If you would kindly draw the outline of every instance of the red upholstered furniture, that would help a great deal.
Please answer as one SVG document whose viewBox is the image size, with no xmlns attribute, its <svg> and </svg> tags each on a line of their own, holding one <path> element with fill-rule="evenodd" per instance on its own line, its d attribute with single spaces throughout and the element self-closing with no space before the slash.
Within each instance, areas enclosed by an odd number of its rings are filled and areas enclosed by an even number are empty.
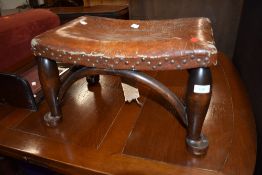
<svg viewBox="0 0 262 175">
<path fill-rule="evenodd" d="M 57 26 L 60 24 L 59 18 L 53 13 L 48 10 L 42 9 L 34 9 L 25 12 L 19 13 L 13 15 L 5 16 L 0 17 L 0 62 L 1 60 L 0 69 L 1 72 L 6 71 L 12 71 L 20 67 L 25 63 L 32 61 L 33 57 L 30 49 L 30 45 L 31 39 L 37 35 Z"/>
<path fill-rule="evenodd" d="M 42 33 L 59 25 L 60 23 L 58 16 L 48 10 L 42 9 L 33 9 L 28 11 L 7 16 L 0 17 L 0 85 L 0 102 L 9 104 L 20 107 L 24 107 L 35 110 L 36 108 L 35 99 L 36 95 L 40 90 L 40 86 L 37 73 L 37 68 L 34 64 L 34 57 L 31 51 L 30 42 L 32 38 Z"/>
</svg>

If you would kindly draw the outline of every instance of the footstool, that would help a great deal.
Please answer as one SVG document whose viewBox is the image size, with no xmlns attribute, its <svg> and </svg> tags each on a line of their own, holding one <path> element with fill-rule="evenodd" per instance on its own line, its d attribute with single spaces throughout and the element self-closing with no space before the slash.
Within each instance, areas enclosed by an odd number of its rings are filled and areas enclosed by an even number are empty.
<svg viewBox="0 0 262 175">
<path fill-rule="evenodd" d="M 46 124 L 50 126 L 56 126 L 62 117 L 61 107 L 60 103 L 64 94 L 69 87 L 77 80 L 84 77 L 91 77 L 96 83 L 99 79 L 96 77 L 101 74 L 106 75 L 113 75 L 133 79 L 149 87 L 161 95 L 177 112 L 179 118 L 187 130 L 186 142 L 189 151 L 196 155 L 202 155 L 206 153 L 208 146 L 208 139 L 201 133 L 204 120 L 210 103 L 212 88 L 212 82 L 211 73 L 209 67 L 217 64 L 217 52 L 214 42 L 210 20 L 206 18 L 189 18 L 169 20 L 155 20 L 149 21 L 112 19 L 99 17 L 83 16 L 57 28 L 44 33 L 34 38 L 31 43 L 33 52 L 37 56 L 39 71 L 39 76 L 45 98 L 50 110 L 44 117 Z M 171 91 L 161 83 L 140 71 L 151 70 L 155 71 L 168 70 L 181 70 L 186 68 L 189 73 L 189 78 L 187 87 L 185 104 Z M 71 75 L 63 82 L 60 81 L 57 67 L 57 62 L 80 66 L 80 68 Z"/>
</svg>

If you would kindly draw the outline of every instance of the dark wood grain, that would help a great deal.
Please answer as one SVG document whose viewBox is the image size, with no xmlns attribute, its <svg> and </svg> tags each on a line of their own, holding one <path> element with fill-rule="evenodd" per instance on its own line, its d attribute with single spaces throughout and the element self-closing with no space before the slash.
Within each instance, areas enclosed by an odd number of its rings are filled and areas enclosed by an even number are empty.
<svg viewBox="0 0 262 175">
<path fill-rule="evenodd" d="M 62 24 L 63 24 L 72 20 L 78 17 L 86 15 L 95 16 L 99 16 L 111 18 L 124 19 L 129 19 L 129 15 L 128 6 L 126 5 L 94 5 L 96 6 L 82 7 L 54 7 L 50 8 L 50 10 L 58 15 L 60 19 Z"/>
<path fill-rule="evenodd" d="M 113 13 L 111 14 L 122 12 L 120 11 L 125 11 L 126 13 L 128 6 L 126 5 L 96 5 L 98 6 L 88 7 L 54 7 L 50 8 L 51 11 L 59 15 L 60 14 L 67 14 L 78 13 L 87 15 L 88 13 L 89 15 L 96 14 L 100 14 Z"/>
<path fill-rule="evenodd" d="M 223 70 L 219 65 L 220 69 L 212 69 L 213 78 L 214 83 L 213 90 L 214 92 L 221 91 L 220 95 L 213 94 L 211 98 L 211 102 L 204 125 L 204 133 L 208 136 L 210 145 L 206 156 L 193 163 L 196 158 L 189 155 L 184 148 L 186 143 L 180 141 L 185 136 L 186 132 L 176 132 L 179 130 L 183 129 L 176 121 L 172 120 L 172 115 L 158 104 L 154 102 L 150 101 L 148 105 L 144 107 L 141 116 L 138 121 L 128 140 L 127 145 L 124 152 L 127 154 L 137 156 L 169 162 L 177 164 L 196 166 L 200 168 L 215 169 L 223 166 L 227 154 L 229 150 L 231 139 L 233 135 L 234 116 L 232 106 L 232 102 L 230 98 L 231 94 L 230 90 L 228 86 L 226 77 L 223 77 Z M 175 81 L 170 85 L 172 90 L 176 92 L 177 86 Z M 176 72 L 169 72 L 169 77 L 176 77 Z M 160 79 L 165 79 L 163 75 L 159 74 Z M 223 151 L 218 151 L 217 148 L 223 148 Z M 161 114 L 165 114 L 164 116 L 155 111 L 161 111 Z M 210 138 L 210 135 L 214 135 L 215 136 Z M 187 71 L 182 73 L 187 74 Z M 138 145 L 143 145 L 142 147 Z"/>
<path fill-rule="evenodd" d="M 47 104 L 43 101 L 38 112 L 31 112 L 27 110 L 11 108 L 0 105 L 0 153 L 44 166 L 65 174 L 111 174 L 124 175 L 161 174 L 170 175 L 177 174 L 186 175 L 190 174 L 199 175 L 215 175 L 228 174 L 251 175 L 254 169 L 256 148 L 255 127 L 248 99 L 242 84 L 234 68 L 227 58 L 219 54 L 219 65 L 211 68 L 213 75 L 213 90 L 210 107 L 204 125 L 204 131 L 208 137 L 210 142 L 209 150 L 205 156 L 198 158 L 191 155 L 186 150 L 184 139 L 186 131 L 163 105 L 160 97 L 142 86 L 142 108 L 135 103 L 125 104 L 119 78 L 108 76 L 101 76 L 100 83 L 88 88 L 85 79 L 80 79 L 68 91 L 63 102 L 64 121 L 56 128 L 46 127 L 43 121 L 43 116 L 48 110 Z M 164 83 L 183 100 L 188 74 L 183 71 L 165 71 L 153 73 L 157 79 Z"/>
<path fill-rule="evenodd" d="M 61 84 L 61 80 L 60 82 L 58 67 L 56 62 L 43 57 L 39 57 L 37 58 L 38 66 L 38 73 L 41 86 L 43 90 L 44 95 L 50 110 L 45 116 L 44 119 L 46 122 L 48 126 L 56 126 L 58 123 L 62 118 L 62 113 L 57 98 Z"/>
</svg>

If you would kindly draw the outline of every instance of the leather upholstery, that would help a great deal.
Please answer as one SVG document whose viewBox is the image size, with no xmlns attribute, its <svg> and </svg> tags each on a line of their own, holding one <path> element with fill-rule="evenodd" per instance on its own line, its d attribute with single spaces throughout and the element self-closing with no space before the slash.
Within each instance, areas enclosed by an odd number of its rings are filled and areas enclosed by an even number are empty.
<svg viewBox="0 0 262 175">
<path fill-rule="evenodd" d="M 159 70 L 186 69 L 200 67 L 207 67 L 216 64 L 217 60 L 216 57 L 217 51 L 214 42 L 210 20 L 206 18 L 189 18 L 169 20 L 149 21 L 112 19 L 97 17 L 83 16 L 53 30 L 44 33 L 34 38 L 31 43 L 35 55 L 45 57 L 60 62 L 82 65 L 90 67 L 117 69 L 150 70 L 154 69 Z"/>
</svg>

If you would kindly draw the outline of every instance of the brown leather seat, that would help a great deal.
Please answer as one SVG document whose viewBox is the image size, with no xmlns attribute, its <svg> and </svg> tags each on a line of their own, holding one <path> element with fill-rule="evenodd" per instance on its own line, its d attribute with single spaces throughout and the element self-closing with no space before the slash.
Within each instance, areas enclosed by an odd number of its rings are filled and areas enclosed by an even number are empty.
<svg viewBox="0 0 262 175">
<path fill-rule="evenodd" d="M 206 153 L 208 146 L 208 140 L 202 133 L 202 126 L 207 112 L 211 97 L 212 87 L 212 78 L 209 66 L 216 64 L 217 51 L 214 44 L 210 22 L 207 18 L 195 18 L 157 21 L 150 21 L 120 20 L 97 17 L 85 17 L 81 17 L 67 24 L 38 36 L 32 40 L 32 46 L 35 54 L 38 58 L 38 66 L 40 82 L 42 86 L 45 97 L 51 111 L 45 114 L 44 119 L 48 126 L 57 126 L 58 122 L 62 120 L 61 100 L 64 94 L 74 82 L 81 78 L 86 77 L 104 75 L 113 75 L 132 79 L 149 87 L 161 95 L 177 112 L 181 120 L 187 128 L 186 142 L 190 152 L 196 155 L 202 155 Z M 134 70 L 153 70 L 190 69 L 189 73 L 185 104 L 171 91 L 158 81 L 147 75 L 139 71 L 131 71 Z M 60 81 L 56 62 L 60 62 L 79 65 L 83 65 L 75 72 L 64 81 Z M 99 77 L 93 82 L 98 83 Z"/>
<path fill-rule="evenodd" d="M 181 69 L 185 69 L 199 67 L 206 67 L 216 63 L 216 55 L 217 51 L 214 45 L 212 30 L 209 19 L 205 18 L 191 18 L 168 20 L 151 21 L 129 20 L 120 20 L 97 17 L 83 16 L 64 25 L 41 35 L 32 40 L 32 44 L 35 55 L 45 57 L 60 62 L 82 65 L 89 67 L 123 69 L 149 70 L 154 69 L 160 70 Z"/>
</svg>

